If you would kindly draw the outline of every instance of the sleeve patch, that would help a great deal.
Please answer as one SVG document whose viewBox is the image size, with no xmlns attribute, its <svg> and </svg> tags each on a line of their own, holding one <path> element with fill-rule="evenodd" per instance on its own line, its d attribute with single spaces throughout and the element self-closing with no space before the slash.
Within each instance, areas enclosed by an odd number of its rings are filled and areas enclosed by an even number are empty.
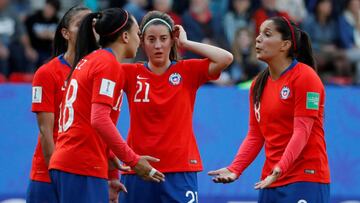
<svg viewBox="0 0 360 203">
<path fill-rule="evenodd" d="M 315 110 L 319 110 L 320 94 L 316 92 L 307 92 L 306 101 L 306 109 Z"/>
<path fill-rule="evenodd" d="M 99 94 L 101 95 L 105 95 L 110 97 L 113 98 L 114 90 L 115 86 L 115 82 L 112 81 L 107 79 L 102 79 L 100 90 Z"/>
<path fill-rule="evenodd" d="M 33 86 L 32 89 L 32 103 L 41 103 L 42 101 L 42 87 L 40 86 Z"/>
</svg>

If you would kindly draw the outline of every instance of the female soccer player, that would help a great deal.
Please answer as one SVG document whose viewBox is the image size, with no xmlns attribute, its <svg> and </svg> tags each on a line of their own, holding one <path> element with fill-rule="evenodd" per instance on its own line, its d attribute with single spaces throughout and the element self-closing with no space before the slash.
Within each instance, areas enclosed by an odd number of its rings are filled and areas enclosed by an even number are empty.
<svg viewBox="0 0 360 203">
<path fill-rule="evenodd" d="M 158 159 L 146 156 L 140 156 L 131 149 L 122 138 L 115 125 L 117 121 L 122 101 L 123 75 L 120 62 L 125 58 L 131 58 L 135 56 L 140 41 L 138 36 L 139 28 L 134 18 L 126 11 L 119 8 L 111 8 L 98 13 L 91 13 L 86 16 L 80 26 L 76 43 L 76 50 L 74 62 L 76 66 L 72 71 L 65 95 L 62 101 L 59 134 L 55 150 L 50 161 L 50 173 L 53 185 L 56 190 L 59 202 L 109 202 L 107 177 L 108 165 L 107 157 L 110 149 L 118 158 L 134 169 L 137 174 L 145 179 L 159 182 L 164 180 L 164 175 L 151 167 L 147 160 L 152 161 L 158 161 Z M 99 43 L 102 49 L 98 47 L 93 30 L 99 35 Z"/>
<path fill-rule="evenodd" d="M 76 6 L 68 10 L 64 15 L 57 27 L 54 39 L 54 47 L 52 60 L 40 67 L 35 74 L 32 87 L 32 109 L 37 115 L 38 126 L 40 130 L 39 137 L 33 159 L 29 185 L 27 193 L 27 202 L 31 203 L 44 202 L 56 202 L 55 191 L 51 185 L 48 170 L 49 161 L 54 149 L 55 143 L 58 133 L 59 106 L 64 92 L 64 82 L 71 69 L 71 65 L 75 55 L 75 46 L 76 36 L 80 22 L 86 14 L 91 13 L 87 7 Z"/>
<path fill-rule="evenodd" d="M 324 87 L 314 68 L 315 64 L 312 53 L 311 45 L 308 35 L 286 19 L 282 17 L 275 17 L 267 20 L 261 25 L 260 32 L 256 40 L 256 46 L 257 58 L 267 63 L 269 67 L 259 74 L 252 85 L 250 92 L 250 117 L 248 133 L 233 162 L 229 167 L 209 172 L 209 175 L 214 175 L 213 181 L 217 183 L 227 183 L 235 181 L 254 159 L 265 143 L 265 150 L 266 158 L 262 173 L 261 181 L 255 184 L 255 189 L 260 189 L 259 202 L 275 202 L 279 203 L 292 202 L 298 202 L 325 203 L 329 202 L 329 186 L 330 182 L 328 162 L 324 137 L 323 121 L 325 96 Z"/>
<path fill-rule="evenodd" d="M 210 80 L 218 78 L 219 74 L 232 62 L 233 57 L 231 53 L 216 47 L 188 40 L 185 32 L 182 27 L 178 25 L 174 26 L 173 20 L 166 14 L 155 11 L 149 13 L 143 18 L 140 28 L 142 46 L 148 58 L 148 62 L 124 65 L 125 79 L 124 89 L 128 99 L 131 119 L 127 143 L 137 154 L 147 154 L 160 158 L 160 162 L 154 163 L 154 166 L 166 175 L 166 181 L 160 184 L 146 182 L 131 174 L 123 175 L 121 179 L 128 190 L 128 194 L 120 195 L 120 202 L 138 203 L 185 202 L 197 201 L 197 172 L 203 169 L 192 126 L 192 116 L 196 94 L 199 87 Z M 176 48 L 186 49 L 204 57 L 204 59 L 176 60 Z"/>
</svg>

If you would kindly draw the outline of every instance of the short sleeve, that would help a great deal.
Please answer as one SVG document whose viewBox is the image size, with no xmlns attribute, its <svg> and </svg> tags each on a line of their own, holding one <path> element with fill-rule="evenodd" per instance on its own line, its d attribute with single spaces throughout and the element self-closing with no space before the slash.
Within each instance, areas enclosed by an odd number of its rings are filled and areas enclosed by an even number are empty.
<svg viewBox="0 0 360 203">
<path fill-rule="evenodd" d="M 324 87 L 320 79 L 317 75 L 314 70 L 307 70 L 304 68 L 294 82 L 294 89 L 295 107 L 294 116 L 302 116 L 317 117 L 319 114 L 319 109 L 323 108 L 324 104 Z"/>
<path fill-rule="evenodd" d="M 97 63 L 92 74 L 93 86 L 92 99 L 92 103 L 100 103 L 105 104 L 111 106 L 113 105 L 115 94 L 116 89 L 120 82 L 121 72 L 121 65 L 117 63 L 111 62 L 104 62 L 104 61 L 100 63 Z"/>
<path fill-rule="evenodd" d="M 219 78 L 220 74 L 213 76 L 209 75 L 209 70 L 210 60 L 207 58 L 203 59 L 196 59 L 184 60 L 184 65 L 188 68 L 190 73 L 189 73 L 197 86 L 200 86 L 205 83 L 211 80 L 215 80 Z"/>
<path fill-rule="evenodd" d="M 32 85 L 32 112 L 53 112 L 54 114 L 55 109 L 54 104 L 55 100 L 56 88 L 56 82 L 54 76 L 50 73 L 46 67 L 47 66 L 43 66 L 35 73 Z"/>
</svg>

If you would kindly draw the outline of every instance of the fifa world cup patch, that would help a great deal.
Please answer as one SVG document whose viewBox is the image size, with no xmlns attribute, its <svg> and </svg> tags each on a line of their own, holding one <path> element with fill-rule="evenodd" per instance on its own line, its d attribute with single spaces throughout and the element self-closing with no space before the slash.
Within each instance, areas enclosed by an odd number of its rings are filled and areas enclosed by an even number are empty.
<svg viewBox="0 0 360 203">
<path fill-rule="evenodd" d="M 102 79 L 100 90 L 99 94 L 101 95 L 105 95 L 110 97 L 113 98 L 114 90 L 115 86 L 115 82 L 112 81 L 107 79 Z"/>
<path fill-rule="evenodd" d="M 42 101 L 42 87 L 40 86 L 33 86 L 32 89 L 32 103 L 41 103 Z"/>
<path fill-rule="evenodd" d="M 307 92 L 306 99 L 306 109 L 315 110 L 319 110 L 319 106 L 320 94 L 316 92 Z"/>
<path fill-rule="evenodd" d="M 179 85 L 180 84 L 182 79 L 180 74 L 178 73 L 172 73 L 169 77 L 169 83 L 174 86 L 177 85 Z"/>
<path fill-rule="evenodd" d="M 281 89 L 280 94 L 281 99 L 287 99 L 290 95 L 290 88 L 286 86 L 285 86 Z"/>
</svg>

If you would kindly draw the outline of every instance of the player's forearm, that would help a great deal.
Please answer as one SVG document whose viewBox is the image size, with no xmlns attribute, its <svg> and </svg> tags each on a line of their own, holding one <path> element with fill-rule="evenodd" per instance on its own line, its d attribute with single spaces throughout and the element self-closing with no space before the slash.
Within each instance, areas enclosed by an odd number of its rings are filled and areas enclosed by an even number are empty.
<svg viewBox="0 0 360 203">
<path fill-rule="evenodd" d="M 314 118 L 308 117 L 295 117 L 294 122 L 294 131 L 292 136 L 280 160 L 277 165 L 280 167 L 281 171 L 282 174 L 287 173 L 286 172 L 298 157 L 306 145 L 310 136 L 312 127 L 314 122 Z"/>
<path fill-rule="evenodd" d="M 53 136 L 54 120 L 54 114 L 52 113 L 45 112 L 41 112 L 37 114 L 38 125 L 40 132 L 39 137 L 40 135 L 40 140 L 42 151 L 46 165 L 48 165 L 50 159 L 55 147 Z"/>
<path fill-rule="evenodd" d="M 234 160 L 231 165 L 227 168 L 238 176 L 240 176 L 243 171 L 250 165 L 257 156 L 261 149 L 264 143 L 264 139 L 261 134 L 259 129 L 255 126 L 250 126 L 248 133 L 245 139 L 241 145 Z"/>
<path fill-rule="evenodd" d="M 140 157 L 131 149 L 123 139 L 121 135 L 112 121 L 110 117 L 111 107 L 103 104 L 92 103 L 91 118 L 91 125 L 98 133 L 114 154 L 122 161 L 128 165 L 132 167 L 136 165 Z"/>
<path fill-rule="evenodd" d="M 220 73 L 232 63 L 233 59 L 233 55 L 229 52 L 223 49 L 210 45 L 187 40 L 183 45 L 183 46 L 186 50 L 190 51 L 207 58 L 211 61 L 209 69 L 209 74 L 212 75 L 216 75 Z"/>
</svg>

